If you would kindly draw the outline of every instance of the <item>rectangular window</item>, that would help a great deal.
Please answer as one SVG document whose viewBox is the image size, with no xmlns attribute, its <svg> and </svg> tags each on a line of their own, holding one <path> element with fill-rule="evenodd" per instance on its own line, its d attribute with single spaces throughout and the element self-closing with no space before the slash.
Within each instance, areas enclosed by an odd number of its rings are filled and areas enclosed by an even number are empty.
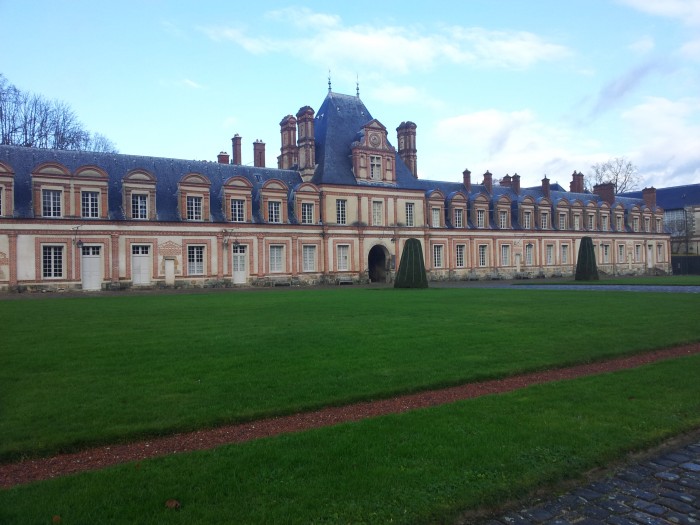
<svg viewBox="0 0 700 525">
<path fill-rule="evenodd" d="M 544 211 L 541 215 L 541 229 L 548 229 L 549 227 L 549 220 L 548 213 Z"/>
<path fill-rule="evenodd" d="M 561 248 L 561 264 L 564 265 L 568 264 L 568 258 L 569 246 L 567 245 L 562 245 Z"/>
<path fill-rule="evenodd" d="M 607 215 L 603 215 L 602 217 L 601 215 L 601 221 L 602 225 L 601 226 L 603 231 L 607 231 L 609 230 L 608 217 Z"/>
<path fill-rule="evenodd" d="M 414 208 L 414 203 L 406 203 L 405 205 L 406 219 L 406 226 L 411 227 L 413 227 L 415 223 Z"/>
<path fill-rule="evenodd" d="M 533 265 L 533 256 L 534 246 L 531 244 L 527 244 L 525 248 L 525 263 L 528 267 L 529 266 Z"/>
<path fill-rule="evenodd" d="M 657 246 L 657 262 L 663 262 L 663 245 L 659 244 Z"/>
<path fill-rule="evenodd" d="M 349 245 L 337 245 L 337 271 L 349 271 Z"/>
<path fill-rule="evenodd" d="M 594 230 L 595 226 L 595 216 L 593 215 L 588 215 L 588 230 Z"/>
<path fill-rule="evenodd" d="M 602 247 L 602 255 L 603 261 L 601 261 L 605 264 L 607 264 L 611 261 L 609 261 L 610 255 L 610 246 L 606 244 L 605 243 Z"/>
<path fill-rule="evenodd" d="M 301 218 L 302 224 L 314 224 L 314 203 L 301 203 Z"/>
<path fill-rule="evenodd" d="M 559 229 L 564 231 L 567 227 L 566 220 L 566 213 L 560 213 L 559 216 Z"/>
<path fill-rule="evenodd" d="M 579 214 L 575 214 L 574 217 L 574 230 L 580 230 L 580 216 Z"/>
<path fill-rule="evenodd" d="M 61 217 L 61 202 L 62 192 L 59 190 L 42 190 L 42 215 L 45 217 Z"/>
<path fill-rule="evenodd" d="M 636 245 L 635 246 L 635 262 L 639 263 L 640 262 L 642 261 L 642 246 L 638 244 Z"/>
<path fill-rule="evenodd" d="M 347 201 L 343 199 L 337 199 L 336 202 L 336 223 L 339 225 L 345 225 L 347 222 Z"/>
<path fill-rule="evenodd" d="M 283 258 L 283 245 L 271 245 L 269 248 L 269 271 L 272 273 L 279 273 L 284 271 Z"/>
<path fill-rule="evenodd" d="M 461 209 L 455 209 L 454 212 L 454 224 L 455 228 L 463 228 L 464 221 L 463 220 L 463 210 Z"/>
<path fill-rule="evenodd" d="M 625 261 L 625 247 L 623 244 L 619 244 L 621 245 L 618 245 L 618 263 L 624 263 Z"/>
<path fill-rule="evenodd" d="M 650 230 L 650 218 L 646 217 L 644 219 L 644 230 L 645 232 L 649 232 Z"/>
<path fill-rule="evenodd" d="M 499 214 L 499 228 L 502 229 L 506 229 L 508 226 L 508 215 L 507 211 L 500 211 Z"/>
<path fill-rule="evenodd" d="M 384 223 L 383 219 L 384 215 L 383 208 L 383 201 L 372 201 L 372 223 L 376 226 L 380 226 Z"/>
<path fill-rule="evenodd" d="M 200 221 L 202 220 L 202 196 L 186 196 L 186 208 L 187 220 Z"/>
<path fill-rule="evenodd" d="M 658 233 L 662 233 L 662 220 L 659 218 L 657 218 L 656 221 L 656 232 Z"/>
<path fill-rule="evenodd" d="M 42 274 L 43 278 L 59 278 L 63 277 L 63 246 L 43 246 L 42 255 Z"/>
<path fill-rule="evenodd" d="M 231 220 L 234 222 L 245 222 L 245 201 L 241 199 L 231 199 Z"/>
<path fill-rule="evenodd" d="M 465 265 L 465 245 L 457 245 L 456 248 L 456 266 L 460 268 L 464 267 Z"/>
<path fill-rule="evenodd" d="M 312 245 L 302 245 L 302 267 L 304 272 L 312 272 L 316 271 L 316 246 Z"/>
<path fill-rule="evenodd" d="M 485 226 L 485 211 L 483 210 L 477 210 L 477 227 L 480 228 L 484 228 Z"/>
<path fill-rule="evenodd" d="M 524 212 L 523 217 L 523 228 L 526 229 L 531 229 L 531 225 L 532 221 L 531 212 L 527 211 L 529 212 Z"/>
<path fill-rule="evenodd" d="M 281 202 L 277 201 L 268 201 L 268 223 L 281 223 Z"/>
<path fill-rule="evenodd" d="M 443 268 L 443 245 L 433 245 L 433 268 Z"/>
<path fill-rule="evenodd" d="M 552 265 L 554 264 L 553 255 L 553 250 L 554 246 L 550 244 L 546 245 L 546 264 L 548 265 Z"/>
<path fill-rule="evenodd" d="M 510 266 L 510 245 L 502 245 L 501 248 L 501 266 Z"/>
<path fill-rule="evenodd" d="M 440 208 L 432 208 L 431 213 L 432 211 L 432 227 L 435 228 L 439 228 L 441 224 L 440 223 Z"/>
<path fill-rule="evenodd" d="M 370 175 L 371 179 L 377 180 L 381 180 L 382 176 L 381 171 L 381 156 L 370 156 Z"/>
<path fill-rule="evenodd" d="M 621 215 L 617 215 L 616 218 L 616 231 L 623 231 L 623 219 Z"/>
<path fill-rule="evenodd" d="M 479 266 L 482 267 L 486 267 L 488 262 L 487 257 L 487 245 L 479 245 L 478 248 L 478 254 Z"/>
<path fill-rule="evenodd" d="M 81 193 L 81 202 L 82 218 L 99 218 L 99 193 L 97 192 L 86 191 Z"/>
<path fill-rule="evenodd" d="M 633 230 L 634 232 L 638 232 L 639 230 L 639 219 L 638 217 L 634 217 L 633 220 Z"/>
<path fill-rule="evenodd" d="M 147 207 L 148 197 L 146 194 L 131 194 L 131 219 L 148 219 L 148 211 Z"/>
<path fill-rule="evenodd" d="M 188 246 L 188 275 L 204 275 L 204 246 Z"/>
</svg>

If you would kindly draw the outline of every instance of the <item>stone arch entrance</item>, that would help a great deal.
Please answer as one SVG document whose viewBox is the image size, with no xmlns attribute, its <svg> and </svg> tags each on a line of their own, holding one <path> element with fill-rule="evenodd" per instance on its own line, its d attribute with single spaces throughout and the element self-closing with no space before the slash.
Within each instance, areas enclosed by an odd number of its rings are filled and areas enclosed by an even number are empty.
<svg viewBox="0 0 700 525">
<path fill-rule="evenodd" d="M 371 282 L 387 282 L 387 277 L 389 257 L 388 251 L 384 246 L 376 245 L 370 249 L 368 256 L 368 275 Z"/>
</svg>

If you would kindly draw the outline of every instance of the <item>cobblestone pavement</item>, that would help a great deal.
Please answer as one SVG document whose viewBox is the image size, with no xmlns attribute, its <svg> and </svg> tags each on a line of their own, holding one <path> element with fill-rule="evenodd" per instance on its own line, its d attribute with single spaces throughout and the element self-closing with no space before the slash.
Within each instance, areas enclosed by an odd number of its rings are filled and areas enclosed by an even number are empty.
<svg viewBox="0 0 700 525">
<path fill-rule="evenodd" d="M 635 464 L 624 467 L 616 471 L 610 476 L 574 490 L 564 495 L 533 507 L 514 511 L 501 517 L 487 521 L 486 525 L 689 525 L 700 524 L 700 440 L 696 440 L 691 444 L 668 450 Z"/>
</svg>

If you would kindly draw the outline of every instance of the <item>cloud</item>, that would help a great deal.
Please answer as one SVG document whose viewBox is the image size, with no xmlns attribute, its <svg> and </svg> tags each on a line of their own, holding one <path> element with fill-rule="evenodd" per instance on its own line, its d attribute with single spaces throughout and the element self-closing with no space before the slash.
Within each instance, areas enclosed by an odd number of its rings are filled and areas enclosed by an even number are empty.
<svg viewBox="0 0 700 525">
<path fill-rule="evenodd" d="M 652 15 L 665 17 L 679 20 L 687 25 L 695 26 L 700 25 L 700 0 L 617 0 L 621 3 L 633 8 L 647 13 Z"/>
<path fill-rule="evenodd" d="M 645 36 L 632 43 L 628 46 L 629 49 L 640 54 L 645 54 L 651 51 L 655 48 L 655 42 L 653 38 L 649 36 Z"/>
<path fill-rule="evenodd" d="M 680 48 L 679 53 L 683 59 L 700 62 L 700 39 L 696 39 L 687 42 Z"/>
<path fill-rule="evenodd" d="M 204 86 L 192 80 L 186 78 L 181 81 L 181 84 L 189 88 L 196 89 L 202 89 Z"/>
</svg>

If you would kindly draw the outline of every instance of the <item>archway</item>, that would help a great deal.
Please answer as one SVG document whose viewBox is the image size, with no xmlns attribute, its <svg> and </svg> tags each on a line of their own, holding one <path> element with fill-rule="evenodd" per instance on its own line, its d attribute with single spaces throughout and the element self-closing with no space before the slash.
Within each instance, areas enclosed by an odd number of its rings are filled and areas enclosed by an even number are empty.
<svg viewBox="0 0 700 525">
<path fill-rule="evenodd" d="M 380 245 L 375 245 L 370 249 L 368 256 L 368 275 L 371 282 L 386 282 L 387 278 L 387 252 L 386 248 Z"/>
</svg>

